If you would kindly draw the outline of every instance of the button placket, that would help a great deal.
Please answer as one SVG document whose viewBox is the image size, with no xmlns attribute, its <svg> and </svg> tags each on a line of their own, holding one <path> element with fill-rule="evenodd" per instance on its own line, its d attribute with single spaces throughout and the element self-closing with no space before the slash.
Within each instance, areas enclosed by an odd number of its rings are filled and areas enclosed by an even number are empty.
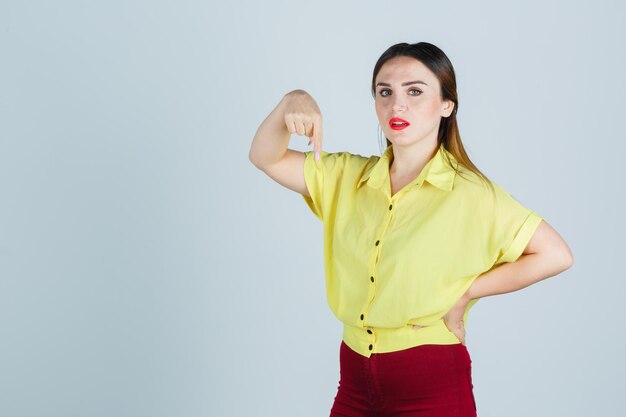
<svg viewBox="0 0 626 417">
<path fill-rule="evenodd" d="M 375 258 L 372 272 L 369 278 L 370 279 L 371 287 L 368 305 L 368 309 L 375 297 L 376 287 L 376 274 L 375 270 L 380 258 L 380 253 L 382 248 L 381 244 L 381 240 L 385 235 L 393 216 L 394 199 L 392 198 L 388 208 L 388 214 L 387 219 L 381 233 L 380 238 L 376 240 L 374 244 L 375 248 Z M 376 336 L 372 329 L 366 329 L 367 333 L 371 335 L 368 349 L 372 352 L 376 343 Z M 359 316 L 363 322 L 365 317 L 364 312 Z"/>
</svg>

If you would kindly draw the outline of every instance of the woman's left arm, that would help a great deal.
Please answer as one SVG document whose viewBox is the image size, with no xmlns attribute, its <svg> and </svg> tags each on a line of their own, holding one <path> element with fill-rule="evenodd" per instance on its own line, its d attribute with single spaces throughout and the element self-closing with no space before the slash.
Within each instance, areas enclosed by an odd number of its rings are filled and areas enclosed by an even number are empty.
<svg viewBox="0 0 626 417">
<path fill-rule="evenodd" d="M 444 322 L 450 331 L 454 333 L 461 342 L 465 345 L 465 330 L 463 319 L 467 306 L 471 300 L 487 296 L 508 293 L 521 289 L 544 279 L 558 274 L 570 268 L 573 264 L 573 256 L 569 247 L 555 229 L 542 219 L 525 249 L 515 262 L 506 262 L 478 276 L 466 292 L 444 316 Z M 423 326 L 412 326 L 417 329 Z"/>
<path fill-rule="evenodd" d="M 573 255 L 568 245 L 554 228 L 542 219 L 522 254 L 515 262 L 504 263 L 477 277 L 467 291 L 464 296 L 467 301 L 482 297 L 512 292 L 524 288 L 544 279 L 558 274 L 570 268 L 573 264 Z"/>
</svg>

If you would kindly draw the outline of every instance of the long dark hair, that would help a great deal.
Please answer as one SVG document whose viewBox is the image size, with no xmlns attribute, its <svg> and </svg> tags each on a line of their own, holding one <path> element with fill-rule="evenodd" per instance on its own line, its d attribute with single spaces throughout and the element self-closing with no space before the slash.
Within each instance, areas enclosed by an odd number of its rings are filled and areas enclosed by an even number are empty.
<svg viewBox="0 0 626 417">
<path fill-rule="evenodd" d="M 424 64 L 438 78 L 441 88 L 440 92 L 442 100 L 449 100 L 455 103 L 450 116 L 441 118 L 438 134 L 438 144 L 443 146 L 456 158 L 458 162 L 484 180 L 493 191 L 493 186 L 490 179 L 477 168 L 470 159 L 465 150 L 459 132 L 456 115 L 459 107 L 455 73 L 452 64 L 444 52 L 436 46 L 427 42 L 419 42 L 414 44 L 404 43 L 398 43 L 388 48 L 380 57 L 376 63 L 373 72 L 371 89 L 372 95 L 375 99 L 376 81 L 377 75 L 384 63 L 395 57 L 401 56 L 412 57 Z M 448 160 L 449 165 L 459 173 L 454 165 Z M 387 147 L 393 145 L 386 137 Z"/>
</svg>

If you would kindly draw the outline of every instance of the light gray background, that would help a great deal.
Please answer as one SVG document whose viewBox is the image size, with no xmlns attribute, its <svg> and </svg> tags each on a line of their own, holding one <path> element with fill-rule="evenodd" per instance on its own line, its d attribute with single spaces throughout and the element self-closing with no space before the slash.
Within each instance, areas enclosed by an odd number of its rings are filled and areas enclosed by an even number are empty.
<svg viewBox="0 0 626 417">
<path fill-rule="evenodd" d="M 571 246 L 576 260 L 571 270 L 518 292 L 484 298 L 472 309 L 467 326 L 467 345 L 473 361 L 474 390 L 480 417 L 623 415 L 624 333 L 624 153 L 624 5 L 616 1 L 449 2 L 277 1 L 251 2 L 153 1 L 0 1 L 0 413 L 1 417 L 244 416 L 328 416 L 338 384 L 341 326 L 325 303 L 322 227 L 299 195 L 277 184 L 247 160 L 255 130 L 284 94 L 299 87 L 314 95 L 324 115 L 324 150 L 380 155 L 377 120 L 369 88 L 373 67 L 381 52 L 394 43 L 429 41 L 444 49 L 453 63 L 458 77 L 460 133 L 471 158 L 491 178 L 553 225 Z M 306 138 L 293 135 L 290 148 L 307 151 Z"/>
</svg>

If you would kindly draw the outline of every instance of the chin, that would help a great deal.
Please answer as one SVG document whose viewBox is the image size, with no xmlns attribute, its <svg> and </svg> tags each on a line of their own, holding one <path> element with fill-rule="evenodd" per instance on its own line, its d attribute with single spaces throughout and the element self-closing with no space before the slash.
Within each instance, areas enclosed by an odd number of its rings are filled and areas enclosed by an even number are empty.
<svg viewBox="0 0 626 417">
<path fill-rule="evenodd" d="M 402 135 L 392 135 L 392 137 L 387 136 L 388 140 L 393 144 L 395 145 L 396 144 L 400 146 L 407 145 L 409 145 L 416 142 L 416 140 L 414 136 Z"/>
</svg>

